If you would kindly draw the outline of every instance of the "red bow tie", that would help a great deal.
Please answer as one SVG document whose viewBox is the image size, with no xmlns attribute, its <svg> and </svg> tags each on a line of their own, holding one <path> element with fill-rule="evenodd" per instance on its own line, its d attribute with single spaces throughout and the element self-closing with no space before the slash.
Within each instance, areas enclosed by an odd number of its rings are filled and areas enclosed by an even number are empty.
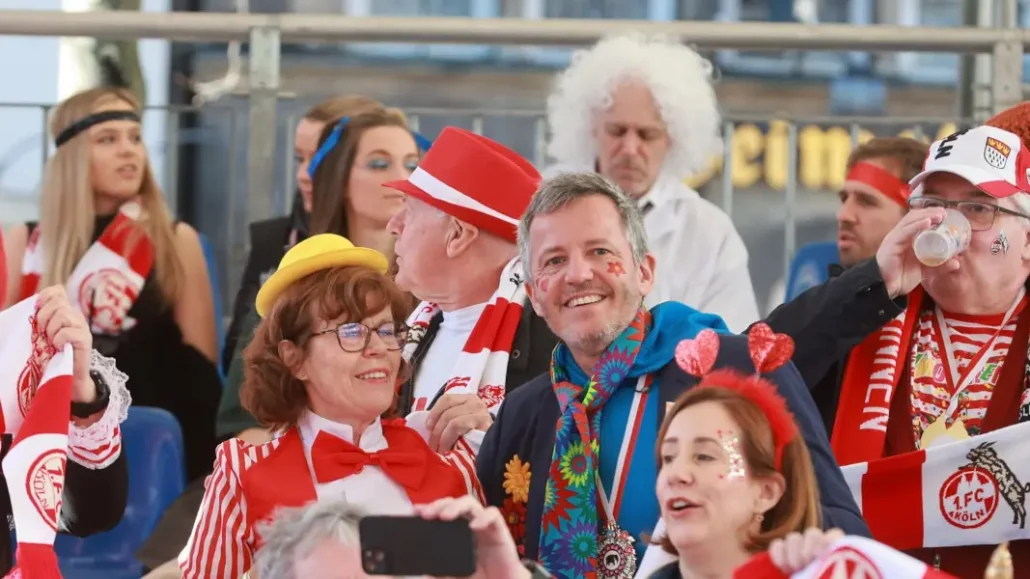
<svg viewBox="0 0 1030 579">
<path fill-rule="evenodd" d="M 409 490 L 415 490 L 421 487 L 426 474 L 427 464 L 424 452 L 414 451 L 397 448 L 389 448 L 373 452 L 366 452 L 353 444 L 325 432 L 319 432 L 311 449 L 311 457 L 316 478 L 319 483 L 328 483 L 361 472 L 365 466 L 371 465 L 379 467 L 392 480 Z"/>
</svg>

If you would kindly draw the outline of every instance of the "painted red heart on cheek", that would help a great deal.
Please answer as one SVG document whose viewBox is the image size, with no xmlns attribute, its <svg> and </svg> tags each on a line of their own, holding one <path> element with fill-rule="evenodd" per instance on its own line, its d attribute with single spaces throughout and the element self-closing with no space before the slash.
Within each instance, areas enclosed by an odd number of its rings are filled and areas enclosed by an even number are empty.
<svg viewBox="0 0 1030 579">
<path fill-rule="evenodd" d="M 675 350 L 675 358 L 680 368 L 688 374 L 698 377 L 703 377 L 711 371 L 717 357 L 719 345 L 719 338 L 715 331 L 708 329 L 701 331 L 694 339 L 681 340 Z"/>
<path fill-rule="evenodd" d="M 794 352 L 794 341 L 787 335 L 774 333 L 769 325 L 762 323 L 758 323 L 751 327 L 748 333 L 748 344 L 751 357 L 758 374 L 768 374 L 783 366 L 791 359 Z"/>
</svg>

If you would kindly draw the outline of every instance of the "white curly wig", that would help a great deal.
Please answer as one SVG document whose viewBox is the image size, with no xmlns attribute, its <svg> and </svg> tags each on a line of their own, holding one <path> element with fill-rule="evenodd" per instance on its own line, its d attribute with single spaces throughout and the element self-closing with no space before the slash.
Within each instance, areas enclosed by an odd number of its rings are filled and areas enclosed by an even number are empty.
<svg viewBox="0 0 1030 579">
<path fill-rule="evenodd" d="M 625 80 L 637 80 L 649 87 L 669 131 L 671 146 L 662 168 L 662 174 L 684 177 L 705 169 L 710 165 L 712 156 L 720 153 L 722 145 L 720 116 L 713 84 L 713 65 L 694 50 L 669 37 L 634 33 L 614 36 L 603 39 L 590 49 L 575 51 L 569 67 L 558 76 L 555 88 L 547 102 L 549 128 L 552 133 L 547 152 L 560 164 L 581 167 L 593 167 L 598 154 L 594 132 L 595 114 L 611 106 L 612 92 Z"/>
</svg>

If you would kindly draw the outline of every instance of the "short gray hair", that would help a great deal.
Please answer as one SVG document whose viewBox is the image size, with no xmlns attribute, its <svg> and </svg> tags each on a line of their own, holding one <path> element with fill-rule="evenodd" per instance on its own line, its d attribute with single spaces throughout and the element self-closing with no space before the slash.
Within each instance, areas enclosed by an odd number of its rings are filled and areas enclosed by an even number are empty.
<svg viewBox="0 0 1030 579">
<path fill-rule="evenodd" d="M 343 545 L 359 545 L 358 523 L 365 513 L 361 507 L 342 500 L 316 501 L 304 507 L 279 509 L 271 523 L 262 526 L 259 531 L 264 541 L 262 548 L 256 553 L 254 566 L 258 579 L 301 579 L 294 577 L 294 565 L 297 560 L 306 556 L 322 541 L 328 539 L 338 541 Z"/>
<path fill-rule="evenodd" d="M 614 182 L 595 172 L 570 172 L 563 173 L 542 182 L 518 224 L 517 237 L 518 249 L 527 281 L 532 281 L 532 269 L 530 259 L 529 231 L 533 221 L 537 216 L 550 214 L 562 209 L 577 199 L 597 195 L 605 197 L 613 202 L 620 216 L 624 232 L 629 242 L 635 264 L 642 263 L 649 250 L 642 216 L 635 201 L 623 192 Z"/>
</svg>

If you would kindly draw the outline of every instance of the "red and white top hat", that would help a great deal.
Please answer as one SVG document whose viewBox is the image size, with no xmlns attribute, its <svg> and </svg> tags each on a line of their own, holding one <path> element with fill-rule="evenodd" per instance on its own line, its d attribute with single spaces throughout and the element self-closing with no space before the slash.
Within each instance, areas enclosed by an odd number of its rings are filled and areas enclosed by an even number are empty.
<svg viewBox="0 0 1030 579">
<path fill-rule="evenodd" d="M 513 151 L 491 140 L 460 128 L 446 126 L 407 181 L 393 181 L 384 184 L 431 205 L 450 215 L 509 241 L 515 242 L 518 221 L 526 209 L 541 179 L 539 172 L 525 159 Z"/>
<path fill-rule="evenodd" d="M 1004 198 L 1020 192 L 1030 192 L 1030 152 L 1023 144 L 1019 136 L 999 128 L 988 126 L 981 126 L 957 133 L 932 143 L 922 171 L 909 182 L 915 196 L 922 194 L 922 185 L 928 176 L 938 172 L 947 172 L 963 178 L 985 193 L 996 198 Z"/>
</svg>

